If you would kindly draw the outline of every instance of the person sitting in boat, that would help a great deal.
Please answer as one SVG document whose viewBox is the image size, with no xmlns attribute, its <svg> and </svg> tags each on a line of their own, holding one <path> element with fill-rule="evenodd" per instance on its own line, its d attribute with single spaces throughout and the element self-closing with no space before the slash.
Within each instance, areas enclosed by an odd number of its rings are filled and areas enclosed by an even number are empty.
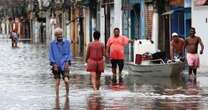
<svg viewBox="0 0 208 110">
<path fill-rule="evenodd" d="M 178 34 L 174 32 L 173 34 L 172 32 L 172 39 L 170 43 L 170 59 L 173 61 L 183 61 L 183 63 L 185 59 L 184 58 L 184 47 L 185 43 L 184 39 L 180 38 Z"/>
</svg>

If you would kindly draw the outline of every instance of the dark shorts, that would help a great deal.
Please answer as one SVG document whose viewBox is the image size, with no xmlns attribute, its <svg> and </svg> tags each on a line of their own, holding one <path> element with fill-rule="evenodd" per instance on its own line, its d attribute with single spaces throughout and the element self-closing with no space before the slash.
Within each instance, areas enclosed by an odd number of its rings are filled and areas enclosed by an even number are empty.
<svg viewBox="0 0 208 110">
<path fill-rule="evenodd" d="M 119 68 L 119 71 L 122 71 L 124 66 L 124 60 L 111 60 L 112 68 L 115 69 L 117 68 L 117 64 Z"/>
<path fill-rule="evenodd" d="M 61 76 L 63 80 L 66 76 L 69 80 L 69 69 L 67 69 L 63 71 L 60 70 L 60 69 L 57 71 L 56 72 L 53 68 L 51 69 L 54 76 L 54 79 L 61 79 Z"/>
</svg>

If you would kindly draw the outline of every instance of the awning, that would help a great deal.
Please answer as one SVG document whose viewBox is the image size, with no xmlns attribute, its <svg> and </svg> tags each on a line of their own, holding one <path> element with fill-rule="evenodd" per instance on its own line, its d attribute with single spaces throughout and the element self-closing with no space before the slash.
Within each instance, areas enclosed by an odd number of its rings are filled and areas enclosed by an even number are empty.
<svg viewBox="0 0 208 110">
<path fill-rule="evenodd" d="M 172 10 L 162 13 L 162 15 L 170 15 L 174 13 L 174 10 Z"/>
<path fill-rule="evenodd" d="M 176 12 L 182 11 L 187 12 L 191 12 L 191 8 L 178 8 L 176 9 L 170 10 L 163 13 L 161 14 L 164 15 L 170 15 L 175 13 Z"/>
</svg>

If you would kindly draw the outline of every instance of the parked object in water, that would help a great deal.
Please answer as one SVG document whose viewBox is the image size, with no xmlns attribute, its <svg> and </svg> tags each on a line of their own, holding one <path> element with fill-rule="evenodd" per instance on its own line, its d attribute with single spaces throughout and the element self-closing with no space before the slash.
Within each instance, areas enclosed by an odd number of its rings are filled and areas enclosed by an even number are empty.
<svg viewBox="0 0 208 110">
<path fill-rule="evenodd" d="M 182 72 L 184 64 L 185 63 L 178 61 L 180 62 L 176 62 L 164 63 L 165 62 L 161 59 L 156 59 L 158 60 L 146 60 L 141 62 L 143 63 L 139 64 L 134 64 L 136 63 L 132 62 L 127 63 L 128 67 L 129 73 L 130 74 L 140 75 L 144 77 L 179 77 L 181 72 Z"/>
</svg>

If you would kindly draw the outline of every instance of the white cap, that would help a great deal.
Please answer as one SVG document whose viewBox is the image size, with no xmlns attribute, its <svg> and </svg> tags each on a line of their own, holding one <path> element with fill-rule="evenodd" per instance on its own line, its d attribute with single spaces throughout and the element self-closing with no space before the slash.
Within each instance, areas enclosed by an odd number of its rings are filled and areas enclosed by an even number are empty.
<svg viewBox="0 0 208 110">
<path fill-rule="evenodd" d="M 177 36 L 179 35 L 175 32 L 171 34 L 173 35 L 171 36 Z"/>
</svg>

